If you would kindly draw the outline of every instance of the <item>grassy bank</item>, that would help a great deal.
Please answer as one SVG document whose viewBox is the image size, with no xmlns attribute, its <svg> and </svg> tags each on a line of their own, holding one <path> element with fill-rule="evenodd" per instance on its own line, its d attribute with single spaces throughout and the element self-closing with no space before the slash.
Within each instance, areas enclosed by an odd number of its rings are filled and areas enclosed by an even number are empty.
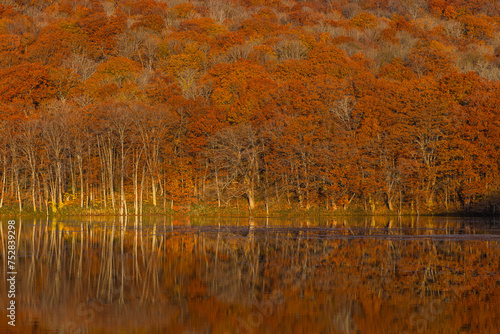
<svg viewBox="0 0 500 334">
<path fill-rule="evenodd" d="M 149 203 L 142 206 L 142 215 L 174 215 L 179 214 L 197 216 L 254 216 L 259 217 L 272 216 L 289 217 L 312 216 L 424 216 L 500 216 L 499 212 L 491 212 L 488 210 L 473 210 L 457 209 L 445 211 L 441 210 L 419 210 L 418 212 L 411 208 L 407 208 L 400 211 L 390 211 L 384 208 L 373 210 L 366 210 L 362 207 L 353 206 L 346 209 L 339 209 L 333 210 L 318 206 L 307 208 L 280 206 L 271 207 L 259 206 L 250 212 L 247 206 L 243 205 L 228 207 L 218 207 L 214 205 L 205 205 L 201 204 L 186 206 L 179 206 L 172 208 L 168 208 L 158 205 L 155 206 Z M 105 207 L 81 207 L 78 205 L 65 205 L 57 208 L 55 207 L 44 208 L 44 210 L 35 210 L 31 207 L 27 206 L 20 211 L 18 205 L 7 205 L 0 208 L 0 217 L 12 217 L 16 216 L 29 217 L 43 217 L 52 216 L 59 217 L 82 216 L 118 216 L 124 214 L 131 216 L 135 215 L 135 208 L 129 206 L 127 212 L 121 213 L 119 208 Z"/>
</svg>

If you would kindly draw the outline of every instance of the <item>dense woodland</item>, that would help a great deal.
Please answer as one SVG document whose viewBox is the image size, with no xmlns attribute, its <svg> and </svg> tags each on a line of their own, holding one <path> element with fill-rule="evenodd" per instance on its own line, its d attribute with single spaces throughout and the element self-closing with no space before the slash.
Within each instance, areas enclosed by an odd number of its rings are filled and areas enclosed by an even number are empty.
<svg viewBox="0 0 500 334">
<path fill-rule="evenodd" d="M 83 212 L 145 213 L 213 207 L 271 211 L 281 209 L 320 209 L 333 212 L 408 213 L 475 211 L 491 212 L 500 211 L 500 0 L 338 0 L 308 1 L 274 0 L 194 1 L 0 0 L 0 208 L 30 212 L 60 212 L 69 206 Z"/>
</svg>

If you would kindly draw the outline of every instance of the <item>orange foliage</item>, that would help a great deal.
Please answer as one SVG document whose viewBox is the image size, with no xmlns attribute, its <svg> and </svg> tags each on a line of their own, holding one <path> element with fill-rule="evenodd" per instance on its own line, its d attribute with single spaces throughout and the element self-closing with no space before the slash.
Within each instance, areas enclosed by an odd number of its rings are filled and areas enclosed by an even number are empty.
<svg viewBox="0 0 500 334">
<path fill-rule="evenodd" d="M 58 198 L 57 206 L 64 207 L 64 196 L 79 196 L 81 208 L 100 207 L 127 210 L 142 203 L 152 203 L 155 212 L 201 204 L 240 207 L 240 201 L 257 202 L 257 210 L 286 207 L 321 207 L 328 210 L 356 208 L 366 212 L 450 212 L 482 209 L 497 213 L 500 188 L 498 105 L 500 52 L 495 37 L 500 32 L 498 4 L 485 0 L 431 0 L 387 2 L 382 0 L 285 2 L 275 1 L 217 1 L 168 3 L 164 1 L 146 0 L 112 2 L 55 0 L 51 2 L 19 0 L 12 6 L 0 5 L 0 90 L 1 118 L 7 122 L 40 116 L 42 138 L 54 138 L 55 129 L 65 128 L 68 115 L 84 114 L 104 103 L 110 106 L 126 104 L 126 138 L 109 137 L 106 143 L 84 130 L 74 138 L 85 138 L 85 145 L 60 147 L 57 169 L 46 167 L 52 143 L 47 139 L 42 140 L 35 161 L 44 161 L 40 168 L 32 168 L 26 156 L 11 168 L 7 162 L 18 158 L 17 144 L 12 144 L 1 158 L 0 179 L 6 182 L 0 203 L 41 208 Z M 251 169 L 222 156 L 225 148 L 234 158 L 238 145 L 245 154 L 251 151 Z M 150 138 L 160 128 L 166 131 L 155 141 Z M 242 140 L 240 130 L 251 134 L 252 141 Z M 117 202 L 114 193 L 119 189 L 125 195 Z M 148 119 L 157 117 L 156 126 Z M 55 115 L 66 115 L 55 122 Z"/>
</svg>

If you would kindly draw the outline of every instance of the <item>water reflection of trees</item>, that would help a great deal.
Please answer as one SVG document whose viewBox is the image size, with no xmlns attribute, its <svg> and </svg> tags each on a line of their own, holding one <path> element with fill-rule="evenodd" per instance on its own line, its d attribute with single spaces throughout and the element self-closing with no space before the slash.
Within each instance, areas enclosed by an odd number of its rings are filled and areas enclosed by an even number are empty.
<svg viewBox="0 0 500 334">
<path fill-rule="evenodd" d="M 431 237 L 459 230 L 454 225 L 443 229 L 433 225 L 416 233 L 433 238 L 419 239 L 390 238 L 411 233 L 389 219 L 386 225 L 368 223 L 354 228 L 338 222 L 333 229 L 300 227 L 289 229 L 273 226 L 264 227 L 255 222 L 237 227 L 204 227 L 180 228 L 165 220 L 147 226 L 137 220 L 97 223 L 24 222 L 19 238 L 18 277 L 19 304 L 25 317 L 47 329 L 92 329 L 115 330 L 127 328 L 178 331 L 188 330 L 237 333 L 239 321 L 253 314 L 261 315 L 261 324 L 251 329 L 255 332 L 285 332 L 284 323 L 294 328 L 318 332 L 369 332 L 376 328 L 379 332 L 410 331 L 417 323 L 446 333 L 473 324 L 478 328 L 488 329 L 499 316 L 500 253 L 498 240 L 449 240 Z M 428 314 L 436 300 L 443 309 L 439 314 Z"/>
</svg>

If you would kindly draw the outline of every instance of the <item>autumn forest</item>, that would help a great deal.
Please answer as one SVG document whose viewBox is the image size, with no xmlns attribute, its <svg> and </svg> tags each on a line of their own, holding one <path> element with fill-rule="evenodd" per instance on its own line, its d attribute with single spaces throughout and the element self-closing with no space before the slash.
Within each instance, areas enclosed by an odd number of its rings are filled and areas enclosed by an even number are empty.
<svg viewBox="0 0 500 334">
<path fill-rule="evenodd" d="M 109 0 L 0 0 L 0 212 L 58 213 L 62 212 L 136 214 L 168 212 L 172 210 L 199 212 L 209 209 L 273 212 L 280 210 L 406 214 L 445 213 L 470 213 L 497 214 L 500 210 L 500 1 L 494 0 L 231 0 Z"/>
</svg>

